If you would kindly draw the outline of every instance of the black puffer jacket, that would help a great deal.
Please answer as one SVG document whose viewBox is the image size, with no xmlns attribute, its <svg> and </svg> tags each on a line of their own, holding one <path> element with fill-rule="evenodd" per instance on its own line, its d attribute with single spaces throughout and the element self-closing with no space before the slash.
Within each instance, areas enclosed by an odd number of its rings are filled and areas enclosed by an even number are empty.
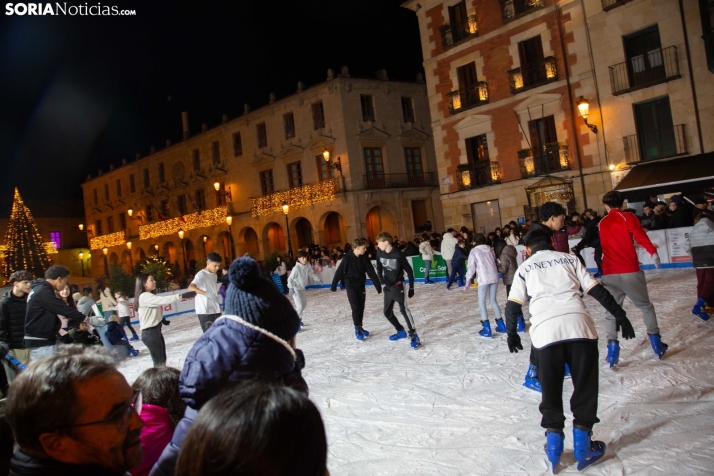
<svg viewBox="0 0 714 476">
<path fill-rule="evenodd" d="M 76 325 L 86 320 L 86 316 L 67 304 L 55 294 L 55 290 L 50 283 L 44 280 L 36 280 L 28 297 L 27 310 L 25 324 L 25 347 L 32 348 L 54 345 L 56 341 L 56 337 L 61 325 L 58 314 L 62 315 L 69 320 L 70 325 Z"/>
<path fill-rule="evenodd" d="M 27 300 L 27 296 L 16 297 L 11 290 L 6 292 L 0 301 L 0 342 L 7 344 L 10 349 L 20 349 L 24 347 L 23 342 Z"/>
</svg>

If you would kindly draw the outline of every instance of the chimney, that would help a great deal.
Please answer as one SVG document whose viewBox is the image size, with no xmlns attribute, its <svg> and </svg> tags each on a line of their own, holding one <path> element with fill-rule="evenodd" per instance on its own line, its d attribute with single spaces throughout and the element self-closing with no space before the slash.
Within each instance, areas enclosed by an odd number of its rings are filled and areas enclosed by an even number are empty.
<svg viewBox="0 0 714 476">
<path fill-rule="evenodd" d="M 188 139 L 189 135 L 189 129 L 188 112 L 184 110 L 181 114 L 182 119 L 183 131 L 183 138 L 184 140 Z"/>
<path fill-rule="evenodd" d="M 350 77 L 349 71 L 347 66 L 342 66 L 341 69 L 340 76 L 343 77 Z"/>
</svg>

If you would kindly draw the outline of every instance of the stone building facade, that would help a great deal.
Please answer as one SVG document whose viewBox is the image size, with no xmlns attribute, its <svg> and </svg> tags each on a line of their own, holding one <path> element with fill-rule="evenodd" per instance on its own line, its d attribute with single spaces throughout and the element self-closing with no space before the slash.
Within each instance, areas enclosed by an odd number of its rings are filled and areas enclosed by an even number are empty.
<svg viewBox="0 0 714 476">
<path fill-rule="evenodd" d="M 386 71 L 378 71 L 376 79 L 351 77 L 344 66 L 338 76 L 331 69 L 325 82 L 307 89 L 300 82 L 296 93 L 279 101 L 271 94 L 269 104 L 252 112 L 246 104 L 243 115 L 191 135 L 185 116 L 183 141 L 89 179 L 83 185 L 85 209 L 95 267 L 102 265 L 102 249 L 107 247 L 108 262 L 117 262 L 127 267 L 147 255 L 158 254 L 183 267 L 194 259 L 200 266 L 208 252 L 215 250 L 227 259 L 249 253 L 261 260 L 274 251 L 287 252 L 289 238 L 293 252 L 305 244 L 342 245 L 358 236 L 374 237 L 383 229 L 410 238 L 429 220 L 437 230 L 443 228 L 427 94 L 423 79 L 413 82 L 389 81 Z M 178 234 L 180 228 L 185 233 L 182 240 Z M 281 205 L 288 204 L 287 216 Z"/>
</svg>

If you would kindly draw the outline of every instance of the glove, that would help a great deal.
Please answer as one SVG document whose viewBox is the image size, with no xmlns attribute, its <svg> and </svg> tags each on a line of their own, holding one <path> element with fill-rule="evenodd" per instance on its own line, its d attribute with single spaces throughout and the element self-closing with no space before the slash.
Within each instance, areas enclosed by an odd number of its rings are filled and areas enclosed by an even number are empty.
<svg viewBox="0 0 714 476">
<path fill-rule="evenodd" d="M 414 295 L 414 288 L 410 287 L 408 293 L 408 298 L 412 298 Z"/>
<path fill-rule="evenodd" d="M 626 340 L 630 339 L 635 337 L 635 332 L 633 328 L 631 323 L 627 317 L 622 318 L 617 320 L 617 330 L 622 330 L 622 338 Z"/>
<path fill-rule="evenodd" d="M 656 268 L 660 268 L 661 264 L 661 261 L 659 256 L 657 252 L 656 252 L 651 255 L 651 258 L 654 263 L 656 267 Z"/>
<path fill-rule="evenodd" d="M 508 333 L 507 342 L 509 349 L 510 353 L 518 353 L 518 350 L 523 350 L 523 345 L 522 347 L 520 336 L 516 333 Z"/>
<path fill-rule="evenodd" d="M 337 290 L 338 289 L 334 286 L 333 286 L 330 288 L 331 292 L 336 292 Z"/>
</svg>

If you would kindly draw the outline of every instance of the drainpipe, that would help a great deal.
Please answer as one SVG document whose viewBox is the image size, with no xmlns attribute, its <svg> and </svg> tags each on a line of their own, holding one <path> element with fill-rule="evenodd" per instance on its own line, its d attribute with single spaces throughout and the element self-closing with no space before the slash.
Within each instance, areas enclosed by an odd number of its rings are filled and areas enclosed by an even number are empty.
<svg viewBox="0 0 714 476">
<path fill-rule="evenodd" d="M 685 47 L 686 54 L 690 79 L 690 86 L 692 91 L 694 108 L 700 149 L 700 154 L 704 154 L 704 149 L 700 118 L 696 91 L 689 44 L 687 28 L 685 20 L 683 2 L 679 0 L 680 16 L 683 30 Z"/>
<path fill-rule="evenodd" d="M 575 105 L 572 91 L 567 57 L 568 55 L 564 39 L 562 28 L 560 8 L 556 0 L 555 5 L 555 9 L 562 51 L 564 62 L 569 104 L 570 104 L 570 115 L 573 132 L 573 136 L 575 144 L 575 151 L 578 164 L 578 168 L 581 184 L 584 204 L 584 208 L 588 208 L 581 158 L 580 153 L 580 145 L 578 139 L 578 135 L 574 117 Z"/>
</svg>

